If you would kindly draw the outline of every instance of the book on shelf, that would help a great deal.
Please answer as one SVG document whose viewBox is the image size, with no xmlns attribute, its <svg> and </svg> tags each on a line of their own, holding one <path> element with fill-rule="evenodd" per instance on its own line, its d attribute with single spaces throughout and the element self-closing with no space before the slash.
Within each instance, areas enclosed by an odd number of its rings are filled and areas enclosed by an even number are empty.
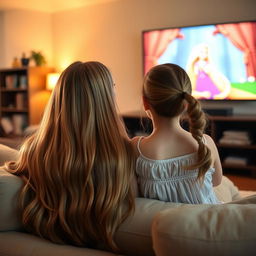
<svg viewBox="0 0 256 256">
<path fill-rule="evenodd" d="M 249 131 L 245 131 L 229 130 L 225 130 L 227 131 L 223 131 L 222 137 L 219 139 L 219 143 L 222 144 L 239 145 L 251 145 L 252 143 L 251 136 Z"/>
<path fill-rule="evenodd" d="M 8 117 L 2 117 L 1 120 L 1 126 L 5 134 L 7 134 L 7 135 L 13 132 L 13 127 L 12 120 Z"/>
<path fill-rule="evenodd" d="M 223 137 L 228 138 L 234 138 L 245 139 L 250 138 L 250 134 L 249 131 L 236 131 L 238 132 L 232 131 L 224 131 L 223 133 Z"/>
<path fill-rule="evenodd" d="M 26 75 L 20 75 L 19 78 L 19 88 L 24 89 L 28 88 L 27 87 L 27 82 L 28 84 L 27 77 Z"/>
<path fill-rule="evenodd" d="M 13 130 L 15 135 L 20 135 L 22 134 L 25 127 L 27 126 L 26 117 L 24 114 L 13 114 L 12 116 Z"/>
<path fill-rule="evenodd" d="M 225 130 L 224 132 L 223 130 L 223 135 L 236 136 L 241 136 L 245 137 L 249 135 L 249 131 L 232 130 Z"/>
<path fill-rule="evenodd" d="M 219 139 L 219 143 L 222 144 L 237 145 L 242 145 L 240 146 L 247 145 L 251 145 L 252 143 L 250 139 L 236 139 L 221 137 L 223 138 Z"/>
<path fill-rule="evenodd" d="M 6 75 L 5 78 L 5 88 L 10 89 L 14 89 L 18 87 L 18 76 L 16 75 Z"/>
<path fill-rule="evenodd" d="M 16 93 L 16 108 L 19 109 L 23 109 L 27 107 L 26 104 L 27 106 L 26 95 L 23 93 Z"/>
<path fill-rule="evenodd" d="M 248 161 L 248 159 L 243 157 L 231 156 L 227 156 L 223 161 L 223 163 L 233 165 L 246 166 Z"/>
</svg>

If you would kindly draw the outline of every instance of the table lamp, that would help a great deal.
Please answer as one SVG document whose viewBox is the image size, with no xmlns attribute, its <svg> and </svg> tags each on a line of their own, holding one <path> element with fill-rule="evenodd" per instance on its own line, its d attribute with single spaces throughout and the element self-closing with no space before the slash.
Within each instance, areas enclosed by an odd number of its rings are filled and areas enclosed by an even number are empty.
<svg viewBox="0 0 256 256">
<path fill-rule="evenodd" d="M 47 73 L 46 88 L 46 89 L 52 91 L 56 85 L 60 75 L 59 73 L 49 73 L 48 75 Z"/>
</svg>

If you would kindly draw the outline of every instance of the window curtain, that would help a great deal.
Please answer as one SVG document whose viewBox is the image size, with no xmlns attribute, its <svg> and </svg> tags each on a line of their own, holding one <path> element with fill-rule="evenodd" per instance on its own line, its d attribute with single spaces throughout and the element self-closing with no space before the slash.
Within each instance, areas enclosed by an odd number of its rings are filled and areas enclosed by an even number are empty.
<svg viewBox="0 0 256 256">
<path fill-rule="evenodd" d="M 157 64 L 157 59 L 163 54 L 169 43 L 175 39 L 176 38 L 183 38 L 183 35 L 180 34 L 180 29 L 165 29 L 167 30 L 162 30 L 146 32 L 144 35 L 144 61 L 145 61 L 144 65 L 145 69 L 144 72 L 146 73 L 149 69 Z"/>
<path fill-rule="evenodd" d="M 233 24 L 226 24 L 216 25 L 216 31 L 214 31 L 214 35 L 215 34 L 221 33 L 222 34 L 230 40 L 233 44 L 235 46 L 239 49 L 244 53 L 244 62 L 246 66 L 247 76 L 248 77 L 252 76 L 252 77 L 256 78 L 256 23 L 244 22 L 243 23 Z"/>
</svg>

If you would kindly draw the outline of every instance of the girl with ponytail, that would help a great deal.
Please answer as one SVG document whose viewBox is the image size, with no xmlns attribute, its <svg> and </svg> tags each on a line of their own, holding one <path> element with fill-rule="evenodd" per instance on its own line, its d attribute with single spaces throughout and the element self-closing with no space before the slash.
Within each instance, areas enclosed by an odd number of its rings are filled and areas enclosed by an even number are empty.
<svg viewBox="0 0 256 256">
<path fill-rule="evenodd" d="M 214 194 L 213 187 L 221 184 L 222 174 L 222 169 L 217 149 L 211 137 L 204 133 L 206 122 L 204 113 L 201 109 L 200 103 L 191 95 L 191 82 L 186 72 L 180 66 L 173 64 L 163 64 L 154 67 L 146 74 L 143 85 L 143 102 L 146 113 L 151 118 L 153 126 L 153 131 L 148 137 L 134 137 L 133 143 L 138 155 L 136 165 L 136 169 L 140 192 L 143 197 L 165 201 L 198 204 L 204 203 L 211 204 L 220 203 Z M 184 130 L 180 123 L 182 115 L 186 114 L 189 122 L 189 131 Z"/>
</svg>

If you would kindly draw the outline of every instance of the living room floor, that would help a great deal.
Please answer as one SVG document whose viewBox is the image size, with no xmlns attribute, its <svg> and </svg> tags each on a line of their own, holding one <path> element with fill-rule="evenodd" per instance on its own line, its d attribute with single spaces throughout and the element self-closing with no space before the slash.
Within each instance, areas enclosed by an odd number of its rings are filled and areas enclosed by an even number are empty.
<svg viewBox="0 0 256 256">
<path fill-rule="evenodd" d="M 256 176 L 253 177 L 252 175 L 244 175 L 240 173 L 237 174 L 233 173 L 225 173 L 224 175 L 228 177 L 239 189 L 239 190 L 256 191 Z"/>
</svg>

